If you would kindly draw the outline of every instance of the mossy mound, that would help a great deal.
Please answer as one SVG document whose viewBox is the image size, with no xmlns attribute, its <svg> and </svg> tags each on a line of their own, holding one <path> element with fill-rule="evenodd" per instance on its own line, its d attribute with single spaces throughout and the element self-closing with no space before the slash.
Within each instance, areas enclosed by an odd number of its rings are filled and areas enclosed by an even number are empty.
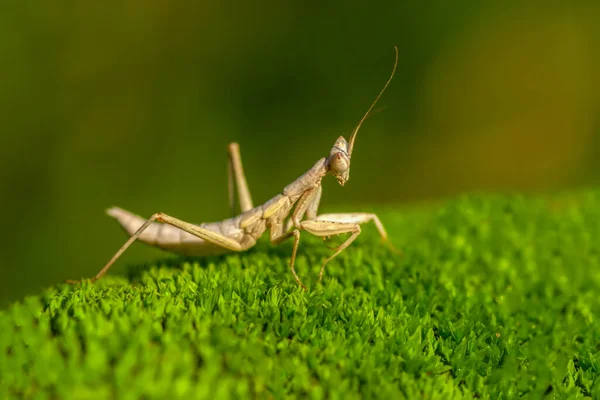
<svg viewBox="0 0 600 400">
<path fill-rule="evenodd" d="M 405 251 L 400 257 L 379 244 L 375 228 L 365 226 L 359 239 L 328 266 L 323 284 L 315 284 L 320 262 L 331 252 L 320 240 L 303 234 L 296 269 L 311 289 L 306 293 L 297 286 L 288 268 L 291 243 L 275 248 L 264 241 L 248 253 L 193 260 L 164 260 L 153 266 L 132 268 L 128 276 L 110 275 L 94 284 L 60 285 L 39 296 L 27 298 L 0 312 L 0 398 L 271 398 L 303 397 L 341 399 L 364 398 L 538 398 L 600 398 L 600 197 L 600 192 L 587 191 L 542 197 L 502 196 L 465 196 L 419 210 L 381 210 L 380 215 L 394 243 Z"/>
</svg>

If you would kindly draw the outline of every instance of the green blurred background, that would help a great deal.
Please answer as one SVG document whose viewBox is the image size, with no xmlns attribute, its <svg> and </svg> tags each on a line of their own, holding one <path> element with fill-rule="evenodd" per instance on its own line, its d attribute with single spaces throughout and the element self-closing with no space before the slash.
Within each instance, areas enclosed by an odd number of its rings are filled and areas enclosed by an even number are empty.
<svg viewBox="0 0 600 400">
<path fill-rule="evenodd" d="M 332 3 L 303 1 L 221 2 L 114 1 L 100 2 L 19 2 L 10 0 L 0 5 L 0 93 L 2 140 L 0 163 L 3 219 L 0 305 L 67 279 L 93 275 L 126 239 L 116 223 L 103 212 L 114 204 L 144 216 L 160 210 L 193 222 L 212 221 L 228 217 L 226 145 L 238 140 L 255 203 L 266 201 L 327 153 L 338 135 L 350 132 L 385 82 L 393 64 L 393 45 L 398 46 L 401 60 L 394 80 L 379 104 L 381 111 L 367 120 L 356 142 L 351 179 L 343 189 L 332 178 L 324 182 L 324 210 L 359 210 L 378 204 L 416 203 L 468 191 L 549 191 L 599 183 L 600 8 L 593 2 L 412 1 L 384 2 L 349 1 Z M 123 271 L 127 264 L 146 262 L 166 254 L 139 244 L 126 253 L 113 271 Z"/>
</svg>

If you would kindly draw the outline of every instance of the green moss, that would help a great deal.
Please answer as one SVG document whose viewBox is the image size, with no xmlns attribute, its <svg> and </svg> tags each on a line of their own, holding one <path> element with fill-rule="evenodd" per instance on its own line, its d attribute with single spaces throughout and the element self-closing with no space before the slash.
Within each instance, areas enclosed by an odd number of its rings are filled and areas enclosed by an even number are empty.
<svg viewBox="0 0 600 400">
<path fill-rule="evenodd" d="M 296 269 L 312 289 L 308 292 L 300 291 L 287 267 L 291 243 L 275 248 L 264 241 L 248 253 L 196 260 L 164 260 L 149 268 L 132 268 L 128 276 L 111 275 L 93 285 L 58 286 L 37 297 L 28 298 L 0 312 L 0 398 L 23 397 L 50 398 L 145 398 L 272 397 L 303 396 L 314 398 L 503 398 L 528 397 L 569 398 L 600 397 L 600 276 L 600 192 L 588 191 L 545 197 L 464 196 L 426 209 L 401 211 L 379 210 L 395 244 L 406 251 L 401 258 L 379 245 L 374 227 L 365 227 L 359 240 L 328 266 L 323 286 L 315 283 L 320 262 L 330 252 L 319 239 L 303 235 Z"/>
</svg>

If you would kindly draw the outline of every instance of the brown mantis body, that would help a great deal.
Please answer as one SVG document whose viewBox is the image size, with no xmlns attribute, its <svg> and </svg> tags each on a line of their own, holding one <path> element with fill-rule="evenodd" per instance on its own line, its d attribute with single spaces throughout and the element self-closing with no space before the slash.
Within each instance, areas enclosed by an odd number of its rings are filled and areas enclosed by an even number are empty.
<svg viewBox="0 0 600 400">
<path fill-rule="evenodd" d="M 107 213 L 116 218 L 130 237 L 111 259 L 90 281 L 95 281 L 102 277 L 127 248 L 136 240 L 175 253 L 197 256 L 220 254 L 231 251 L 244 251 L 254 246 L 258 238 L 269 229 L 271 242 L 276 245 L 293 237 L 294 241 L 290 267 L 296 281 L 301 287 L 306 288 L 297 275 L 294 266 L 298 246 L 302 230 L 323 237 L 349 233 L 350 235 L 322 264 L 319 275 L 321 281 L 325 265 L 351 244 L 361 232 L 360 224 L 370 221 L 374 222 L 383 240 L 389 244 L 387 234 L 379 218 L 374 214 L 367 213 L 317 214 L 322 192 L 321 179 L 329 174 L 334 175 L 342 187 L 349 178 L 350 160 L 357 132 L 391 81 L 397 65 L 398 53 L 396 48 L 396 59 L 392 73 L 382 90 L 352 133 L 350 141 L 341 136 L 337 139 L 328 156 L 320 159 L 308 171 L 284 188 L 282 192 L 261 205 L 254 207 L 243 169 L 238 144 L 229 144 L 229 198 L 232 209 L 234 201 L 234 180 L 242 213 L 220 222 L 192 224 L 160 212 L 152 215 L 148 220 L 116 207 L 109 209 Z M 287 219 L 291 211 L 291 219 Z"/>
</svg>

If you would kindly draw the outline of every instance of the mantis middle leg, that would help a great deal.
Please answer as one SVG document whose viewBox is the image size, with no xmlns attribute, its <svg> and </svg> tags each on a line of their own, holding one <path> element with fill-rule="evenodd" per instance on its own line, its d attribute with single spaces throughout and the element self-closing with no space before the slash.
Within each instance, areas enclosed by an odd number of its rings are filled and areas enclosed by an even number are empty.
<svg viewBox="0 0 600 400">
<path fill-rule="evenodd" d="M 305 220 L 300 223 L 301 228 L 312 234 L 323 237 L 347 233 L 351 233 L 350 237 L 335 249 L 334 253 L 324 261 L 321 267 L 319 275 L 319 282 L 321 281 L 326 264 L 338 255 L 354 241 L 361 232 L 360 224 L 373 221 L 375 224 L 383 241 L 387 243 L 391 250 L 401 254 L 401 252 L 394 248 L 388 239 L 387 233 L 383 225 L 376 214 L 368 213 L 337 213 L 335 214 L 323 214 L 319 215 L 314 219 Z"/>
<path fill-rule="evenodd" d="M 270 240 L 274 245 L 278 245 L 288 239 L 294 236 L 294 241 L 292 254 L 290 264 L 290 268 L 292 272 L 297 283 L 305 290 L 308 288 L 302 283 L 297 274 L 294 267 L 297 250 L 299 244 L 300 236 L 300 229 L 294 229 L 291 231 L 285 230 L 285 225 L 281 223 L 270 226 Z"/>
</svg>

